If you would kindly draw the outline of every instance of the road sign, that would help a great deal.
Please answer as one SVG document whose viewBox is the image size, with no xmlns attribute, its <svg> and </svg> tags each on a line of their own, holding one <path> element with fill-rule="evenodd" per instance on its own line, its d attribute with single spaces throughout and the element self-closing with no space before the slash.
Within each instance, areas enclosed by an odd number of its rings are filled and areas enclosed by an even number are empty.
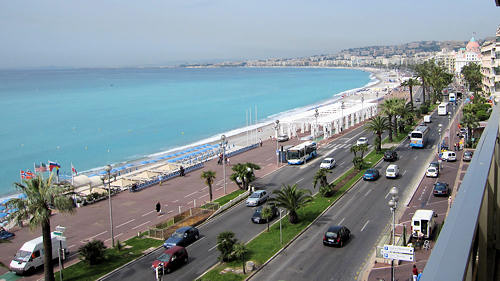
<svg viewBox="0 0 500 281">
<path fill-rule="evenodd" d="M 399 260 L 410 261 L 410 262 L 414 261 L 414 255 L 412 254 L 403 254 L 399 253 L 385 252 L 384 251 L 382 252 L 384 259 L 394 259 Z"/>
<path fill-rule="evenodd" d="M 64 233 L 57 231 L 53 231 L 55 232 L 51 232 L 56 236 L 62 236 L 63 234 Z"/>
<path fill-rule="evenodd" d="M 384 252 L 388 252 L 404 254 L 414 254 L 414 249 L 413 247 L 403 246 L 388 245 L 384 245 L 383 250 Z"/>
</svg>

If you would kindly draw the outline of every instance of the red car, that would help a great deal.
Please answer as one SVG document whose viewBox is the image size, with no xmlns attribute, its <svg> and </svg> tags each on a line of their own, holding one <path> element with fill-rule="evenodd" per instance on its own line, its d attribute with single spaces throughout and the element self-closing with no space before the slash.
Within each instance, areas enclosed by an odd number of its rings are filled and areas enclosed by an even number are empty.
<svg viewBox="0 0 500 281">
<path fill-rule="evenodd" d="M 158 257 L 152 264 L 152 269 L 155 270 L 158 268 L 160 273 L 169 273 L 176 269 L 184 264 L 188 263 L 189 257 L 188 259 L 188 254 L 185 248 L 180 246 L 174 246 L 162 252 L 164 253 Z"/>
</svg>

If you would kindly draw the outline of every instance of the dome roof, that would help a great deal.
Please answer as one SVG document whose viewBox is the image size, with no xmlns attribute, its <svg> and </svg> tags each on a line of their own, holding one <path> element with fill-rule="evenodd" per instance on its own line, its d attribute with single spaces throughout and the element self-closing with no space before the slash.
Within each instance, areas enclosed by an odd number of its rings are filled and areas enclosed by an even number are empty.
<svg viewBox="0 0 500 281">
<path fill-rule="evenodd" d="M 466 48 L 467 51 L 474 51 L 478 52 L 480 47 L 478 43 L 475 40 L 473 36 L 470 41 L 467 43 Z"/>
</svg>

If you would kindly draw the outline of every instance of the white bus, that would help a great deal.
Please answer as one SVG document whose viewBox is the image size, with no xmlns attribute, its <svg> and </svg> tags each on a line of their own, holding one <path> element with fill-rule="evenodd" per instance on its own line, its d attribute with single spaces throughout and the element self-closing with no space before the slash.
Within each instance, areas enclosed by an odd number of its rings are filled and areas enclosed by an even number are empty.
<svg viewBox="0 0 500 281">
<path fill-rule="evenodd" d="M 427 140 L 427 134 L 429 130 L 428 126 L 424 126 L 420 125 L 415 128 L 415 130 L 410 133 L 410 147 L 424 148 Z"/>
<path fill-rule="evenodd" d="M 448 115 L 448 104 L 449 103 L 443 102 L 438 105 L 438 115 Z"/>
<path fill-rule="evenodd" d="M 298 165 L 302 164 L 306 161 L 316 156 L 317 154 L 317 147 L 316 142 L 308 141 L 295 146 L 288 149 L 286 155 L 288 164 L 294 165 Z"/>
</svg>

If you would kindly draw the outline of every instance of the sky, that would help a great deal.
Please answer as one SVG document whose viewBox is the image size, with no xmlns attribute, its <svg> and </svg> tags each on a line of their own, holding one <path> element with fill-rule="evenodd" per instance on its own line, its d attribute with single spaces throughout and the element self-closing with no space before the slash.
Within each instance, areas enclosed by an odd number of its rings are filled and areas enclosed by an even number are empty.
<svg viewBox="0 0 500 281">
<path fill-rule="evenodd" d="M 197 63 L 259 59 L 275 57 L 297 57 L 321 54 L 331 54 L 347 48 L 381 45 L 391 45 L 424 40 L 469 40 L 474 34 L 479 39 L 494 35 L 497 27 L 500 23 L 500 7 L 495 7 L 495 0 L 382 0 L 378 1 L 326 0 L 309 1 L 301 0 L 250 0 L 246 1 L 224 0 L 46 0 L 37 1 L 16 0 L 0 0 L 0 69 L 59 67 L 118 67 L 174 65 L 184 63 Z"/>
</svg>

